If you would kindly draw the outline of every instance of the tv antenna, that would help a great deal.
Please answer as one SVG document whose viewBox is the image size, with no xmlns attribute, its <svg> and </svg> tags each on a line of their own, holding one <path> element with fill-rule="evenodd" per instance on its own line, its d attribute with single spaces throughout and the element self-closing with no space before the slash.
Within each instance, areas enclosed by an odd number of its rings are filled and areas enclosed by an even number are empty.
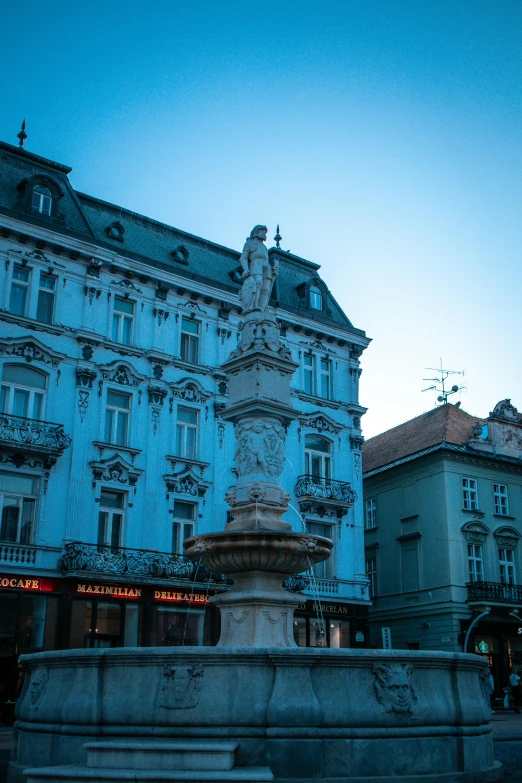
<svg viewBox="0 0 522 783">
<path fill-rule="evenodd" d="M 465 386 L 461 385 L 453 384 L 450 389 L 446 389 L 446 384 L 450 375 L 459 375 L 464 376 L 464 371 L 455 371 L 442 368 L 442 358 L 440 361 L 440 368 L 425 368 L 436 373 L 438 377 L 424 378 L 423 380 L 428 381 L 432 381 L 434 384 L 422 390 L 423 392 L 431 390 L 435 390 L 438 394 L 436 404 L 443 405 L 448 403 L 448 397 L 466 388 Z"/>
</svg>

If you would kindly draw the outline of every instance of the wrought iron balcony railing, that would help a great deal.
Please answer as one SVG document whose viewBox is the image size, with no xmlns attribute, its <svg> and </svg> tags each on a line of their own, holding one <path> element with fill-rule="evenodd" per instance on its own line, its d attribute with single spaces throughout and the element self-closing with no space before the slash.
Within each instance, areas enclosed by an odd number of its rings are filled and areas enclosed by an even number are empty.
<svg viewBox="0 0 522 783">
<path fill-rule="evenodd" d="M 7 414 L 0 414 L 0 445 L 5 446 L 44 452 L 48 454 L 53 454 L 57 456 L 70 446 L 72 438 L 64 432 L 63 425 Z"/>
<path fill-rule="evenodd" d="M 522 605 L 522 585 L 497 583 L 497 582 L 475 581 L 466 584 L 467 592 L 467 602 L 473 602 L 496 603 L 505 604 Z"/>
<path fill-rule="evenodd" d="M 58 560 L 57 567 L 65 574 L 89 573 L 101 577 L 152 580 L 165 580 L 199 582 L 211 582 L 221 584 L 227 584 L 227 576 L 211 572 L 202 565 L 193 562 L 183 555 L 144 550 L 74 542 L 66 545 L 65 551 Z"/>
<path fill-rule="evenodd" d="M 295 493 L 297 498 L 307 498 L 326 501 L 333 502 L 348 506 L 353 504 L 357 498 L 357 495 L 348 482 L 343 482 L 331 479 L 322 478 L 308 474 L 299 477 L 295 486 Z"/>
</svg>

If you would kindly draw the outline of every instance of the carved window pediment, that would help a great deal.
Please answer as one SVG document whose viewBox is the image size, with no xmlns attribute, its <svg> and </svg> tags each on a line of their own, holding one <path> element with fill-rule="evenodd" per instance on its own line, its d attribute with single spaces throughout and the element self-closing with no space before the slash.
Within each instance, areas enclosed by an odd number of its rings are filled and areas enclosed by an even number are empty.
<svg viewBox="0 0 522 783">
<path fill-rule="evenodd" d="M 520 537 L 520 533 L 514 528 L 506 526 L 498 528 L 493 532 L 497 545 L 507 548 L 515 548 Z"/>
<path fill-rule="evenodd" d="M 179 383 L 171 385 L 172 395 L 174 399 L 180 399 L 185 401 L 204 405 L 211 396 L 211 393 L 206 391 L 200 383 L 194 379 L 184 378 Z"/>
<path fill-rule="evenodd" d="M 99 482 L 109 483 L 120 487 L 125 486 L 130 487 L 134 487 L 143 470 L 137 468 L 126 460 L 121 454 L 117 453 L 106 459 L 90 462 L 89 464 L 92 470 L 94 483 Z"/>
<path fill-rule="evenodd" d="M 105 381 L 116 383 L 120 385 L 133 388 L 138 386 L 144 378 L 137 374 L 132 366 L 126 362 L 117 361 L 101 368 L 102 376 Z"/>
<path fill-rule="evenodd" d="M 477 521 L 471 521 L 462 526 L 461 529 L 467 541 L 483 544 L 491 531 L 484 523 Z"/>
<path fill-rule="evenodd" d="M 0 357 L 10 356 L 22 358 L 28 363 L 36 362 L 54 367 L 57 367 L 61 361 L 65 358 L 64 354 L 58 353 L 48 348 L 38 340 L 34 338 L 29 339 L 23 338 L 6 338 L 0 342 Z"/>
<path fill-rule="evenodd" d="M 316 411 L 310 414 L 303 415 L 299 417 L 299 423 L 302 428 L 314 429 L 321 433 L 324 432 L 336 435 L 345 428 L 327 415 L 318 411 Z"/>
<path fill-rule="evenodd" d="M 172 494 L 183 495 L 195 498 L 203 496 L 211 483 L 203 480 L 201 476 L 197 474 L 192 467 L 188 466 L 177 474 L 168 474 L 163 477 L 167 486 L 167 492 Z"/>
</svg>

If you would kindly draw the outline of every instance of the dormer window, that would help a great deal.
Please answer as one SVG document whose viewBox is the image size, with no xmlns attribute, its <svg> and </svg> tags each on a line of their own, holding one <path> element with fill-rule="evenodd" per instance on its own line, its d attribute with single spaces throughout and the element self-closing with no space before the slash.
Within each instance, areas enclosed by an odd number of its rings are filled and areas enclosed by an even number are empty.
<svg viewBox="0 0 522 783">
<path fill-rule="evenodd" d="M 116 221 L 108 226 L 106 229 L 106 232 L 109 238 L 122 242 L 124 241 L 124 232 L 125 230 L 123 226 L 120 222 Z"/>
<path fill-rule="evenodd" d="M 181 245 L 171 252 L 172 258 L 177 262 L 188 266 L 188 261 L 189 253 L 187 249 L 182 245 Z"/>
<path fill-rule="evenodd" d="M 52 195 L 49 189 L 42 185 L 38 185 L 33 189 L 32 200 L 32 210 L 39 213 L 47 216 L 51 216 L 52 206 Z"/>
<path fill-rule="evenodd" d="M 312 285 L 309 290 L 309 304 L 311 308 L 319 311 L 323 311 L 323 299 L 321 290 L 316 285 Z"/>
</svg>

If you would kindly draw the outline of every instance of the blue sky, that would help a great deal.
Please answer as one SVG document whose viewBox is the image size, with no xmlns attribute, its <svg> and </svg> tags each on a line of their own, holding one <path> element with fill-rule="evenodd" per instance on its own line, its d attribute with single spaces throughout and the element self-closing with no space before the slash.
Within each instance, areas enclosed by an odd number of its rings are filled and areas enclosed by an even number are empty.
<svg viewBox="0 0 522 783">
<path fill-rule="evenodd" d="M 272 237 L 279 221 L 285 249 L 320 263 L 323 277 L 354 324 L 374 339 L 362 358 L 361 403 L 370 409 L 362 422 L 367 438 L 433 407 L 433 392 L 422 393 L 426 366 L 465 370 L 462 406 L 475 415 L 485 415 L 505 396 L 522 410 L 519 334 L 521 330 L 522 166 L 522 3 L 514 0 L 350 0 L 240 2 L 80 0 L 27 0 L 22 10 L 12 3 L 3 13 L 5 35 L 0 53 L 2 80 L 0 139 L 14 143 L 22 118 L 27 117 L 28 150 L 73 166 L 71 181 L 76 188 L 239 250 L 253 224 L 267 223 Z"/>
</svg>

